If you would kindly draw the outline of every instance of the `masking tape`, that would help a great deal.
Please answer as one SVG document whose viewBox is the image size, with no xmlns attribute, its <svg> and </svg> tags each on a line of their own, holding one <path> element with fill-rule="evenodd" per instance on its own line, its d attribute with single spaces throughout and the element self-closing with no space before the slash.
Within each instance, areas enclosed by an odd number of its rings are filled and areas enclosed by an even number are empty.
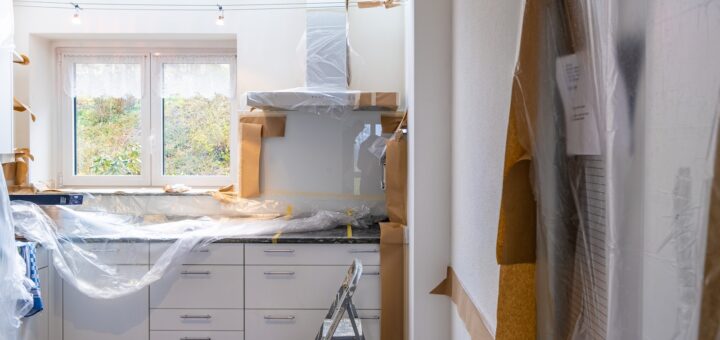
<svg viewBox="0 0 720 340">
<path fill-rule="evenodd" d="M 470 335 L 472 340 L 494 340 L 494 339 L 477 307 L 475 306 L 451 267 L 447 267 L 447 275 L 444 281 L 439 284 L 436 288 L 431 291 L 431 294 L 450 296 L 451 301 L 456 305 L 459 316 L 463 321 L 467 330 Z"/>
<path fill-rule="evenodd" d="M 275 244 L 277 244 L 277 242 L 280 237 L 282 233 L 282 231 L 278 231 L 275 235 L 273 235 L 272 239 L 272 243 Z"/>
</svg>

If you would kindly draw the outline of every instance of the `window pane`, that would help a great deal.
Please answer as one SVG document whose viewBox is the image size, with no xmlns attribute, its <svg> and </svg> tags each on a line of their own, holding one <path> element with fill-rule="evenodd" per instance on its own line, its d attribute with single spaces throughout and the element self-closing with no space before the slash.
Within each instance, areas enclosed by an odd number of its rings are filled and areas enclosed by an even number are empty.
<svg viewBox="0 0 720 340">
<path fill-rule="evenodd" d="M 164 175 L 173 176 L 226 176 L 230 174 L 230 101 L 228 97 L 229 90 L 230 68 L 228 64 L 163 64 L 163 86 L 165 90 L 163 102 L 164 166 Z"/>
<path fill-rule="evenodd" d="M 76 84 L 75 111 L 75 175 L 84 175 L 103 176 L 108 175 L 125 176 L 141 174 L 141 104 L 139 96 L 141 88 L 141 64 L 76 64 L 75 69 Z M 117 92 L 97 90 L 106 87 L 122 78 L 125 83 L 121 85 L 131 93 L 121 94 Z"/>
<path fill-rule="evenodd" d="M 164 173 L 171 176 L 230 175 L 230 150 L 229 143 L 230 121 L 230 103 L 227 97 L 218 95 L 212 98 L 207 98 L 199 96 L 188 98 L 177 97 L 164 99 Z"/>
</svg>

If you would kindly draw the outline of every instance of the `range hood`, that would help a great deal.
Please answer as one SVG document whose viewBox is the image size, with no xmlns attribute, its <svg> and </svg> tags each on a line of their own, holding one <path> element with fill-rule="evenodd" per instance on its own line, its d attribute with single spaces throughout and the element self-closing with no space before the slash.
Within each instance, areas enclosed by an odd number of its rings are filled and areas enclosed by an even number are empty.
<svg viewBox="0 0 720 340">
<path fill-rule="evenodd" d="M 332 9 L 316 9 L 307 11 L 306 24 L 306 72 L 305 87 L 287 90 L 273 91 L 248 91 L 246 97 L 248 106 L 265 110 L 304 111 L 320 112 L 325 111 L 370 110 L 397 110 L 397 93 L 383 93 L 365 92 L 348 89 L 351 79 L 349 64 L 349 52 L 347 14 L 344 10 Z"/>
</svg>

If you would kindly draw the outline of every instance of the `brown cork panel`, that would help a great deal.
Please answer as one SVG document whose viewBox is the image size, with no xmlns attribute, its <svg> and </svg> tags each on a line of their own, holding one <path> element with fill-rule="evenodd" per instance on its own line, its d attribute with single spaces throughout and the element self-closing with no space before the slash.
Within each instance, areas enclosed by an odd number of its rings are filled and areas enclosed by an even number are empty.
<svg viewBox="0 0 720 340">
<path fill-rule="evenodd" d="M 496 337 L 497 340 L 531 340 L 536 338 L 536 309 L 535 286 L 535 264 L 517 264 L 515 265 L 503 265 L 500 269 L 500 285 L 499 300 L 497 312 L 498 318 Z"/>
</svg>

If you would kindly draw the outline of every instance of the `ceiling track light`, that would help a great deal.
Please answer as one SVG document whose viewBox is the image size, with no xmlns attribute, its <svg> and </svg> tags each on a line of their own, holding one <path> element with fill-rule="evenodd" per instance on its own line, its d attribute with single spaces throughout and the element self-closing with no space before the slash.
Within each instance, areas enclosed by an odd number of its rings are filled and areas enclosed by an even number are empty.
<svg viewBox="0 0 720 340">
<path fill-rule="evenodd" d="M 82 10 L 79 5 L 78 3 L 71 3 L 72 6 L 73 4 L 74 9 L 74 13 L 72 17 L 71 22 L 76 25 L 79 25 L 83 22 L 82 21 L 80 17 L 80 11 Z"/>
<path fill-rule="evenodd" d="M 225 22 L 224 21 L 224 10 L 222 6 L 223 5 L 218 4 L 217 6 L 219 11 L 218 16 L 216 21 L 216 25 L 220 26 L 224 26 Z"/>
</svg>

